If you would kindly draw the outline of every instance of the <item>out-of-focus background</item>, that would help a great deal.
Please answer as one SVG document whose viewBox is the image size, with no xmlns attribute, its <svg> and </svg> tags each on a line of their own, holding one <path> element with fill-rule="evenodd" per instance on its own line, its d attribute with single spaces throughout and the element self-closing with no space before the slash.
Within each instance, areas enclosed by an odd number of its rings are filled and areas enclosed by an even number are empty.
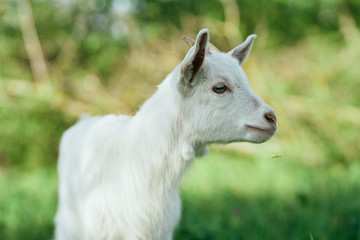
<svg viewBox="0 0 360 240">
<path fill-rule="evenodd" d="M 224 51 L 228 51 L 242 42 L 247 35 L 254 33 L 258 35 L 251 55 L 244 66 L 253 90 L 277 112 L 279 131 L 273 139 L 261 145 L 241 143 L 212 147 L 208 157 L 196 160 L 181 186 L 182 218 L 174 239 L 360 239 L 360 0 L 211 0 L 205 1 L 175 0 L 4 0 L 0 3 L 0 239 L 50 239 L 53 235 L 53 218 L 56 209 L 57 195 L 56 165 L 59 140 L 63 131 L 76 121 L 79 115 L 86 113 L 97 115 L 110 113 L 135 114 L 140 105 L 155 91 L 156 87 L 186 54 L 188 47 L 180 38 L 183 34 L 195 38 L 198 31 L 205 27 L 209 29 L 211 42 Z"/>
</svg>

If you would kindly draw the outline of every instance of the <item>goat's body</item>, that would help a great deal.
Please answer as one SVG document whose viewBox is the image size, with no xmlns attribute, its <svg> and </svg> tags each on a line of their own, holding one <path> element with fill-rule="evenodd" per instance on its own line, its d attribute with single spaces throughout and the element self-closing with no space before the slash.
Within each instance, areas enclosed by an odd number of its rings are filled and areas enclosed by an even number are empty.
<svg viewBox="0 0 360 240">
<path fill-rule="evenodd" d="M 225 143 L 238 141 L 263 142 L 269 139 L 276 131 L 276 118 L 272 109 L 254 94 L 240 65 L 246 58 L 251 48 L 255 36 L 251 36 L 242 44 L 229 53 L 211 52 L 207 50 L 208 38 L 208 30 L 201 30 L 194 45 L 189 51 L 182 63 L 176 67 L 160 85 L 157 91 L 142 107 L 134 117 L 109 115 L 102 117 L 93 117 L 83 118 L 74 126 L 64 133 L 61 143 L 58 167 L 59 171 L 59 200 L 56 220 L 56 240 L 114 240 L 125 239 L 162 240 L 171 239 L 173 231 L 180 217 L 180 199 L 178 195 L 179 182 L 195 156 L 201 156 L 207 153 L 207 143 Z"/>
<path fill-rule="evenodd" d="M 183 162 L 180 148 L 181 134 L 175 140 L 173 131 L 180 131 L 176 118 L 177 109 L 173 103 L 159 100 L 156 93 L 135 117 L 109 115 L 102 117 L 92 117 L 81 120 L 64 134 L 60 145 L 59 172 L 60 183 L 59 190 L 59 204 L 56 219 L 56 239 L 97 239 L 171 239 L 173 231 L 180 217 L 180 201 L 177 190 L 180 179 L 190 161 Z M 142 115 L 146 115 L 147 122 L 142 121 Z M 162 91 L 167 91 L 167 87 L 163 87 Z"/>
</svg>

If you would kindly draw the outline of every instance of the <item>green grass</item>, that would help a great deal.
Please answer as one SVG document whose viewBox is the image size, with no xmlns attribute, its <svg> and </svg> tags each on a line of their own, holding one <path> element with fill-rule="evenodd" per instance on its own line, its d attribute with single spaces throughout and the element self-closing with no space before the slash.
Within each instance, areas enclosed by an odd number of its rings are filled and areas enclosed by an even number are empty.
<svg viewBox="0 0 360 240">
<path fill-rule="evenodd" d="M 53 225 L 52 220 L 54 216 L 57 197 L 57 179 L 54 169 L 41 168 L 30 172 L 23 170 L 19 170 L 6 173 L 0 173 L 0 239 L 5 240 L 50 239 L 53 233 Z"/>
<path fill-rule="evenodd" d="M 310 232 L 314 239 L 360 239 L 360 184 L 358 180 L 360 176 L 360 164 L 345 167 L 343 166 L 336 166 L 329 168 L 309 168 L 281 158 L 245 160 L 235 153 L 218 151 L 213 152 L 207 159 L 197 159 L 185 180 L 182 189 L 183 213 L 182 219 L 175 239 L 310 239 Z"/>
<path fill-rule="evenodd" d="M 329 167 L 306 167 L 284 157 L 280 158 L 265 157 L 248 159 L 236 153 L 222 150 L 211 150 L 209 157 L 196 160 L 184 180 L 181 188 L 182 208 L 182 218 L 179 226 L 176 231 L 175 239 L 309 239 L 321 240 L 326 239 L 360 239 L 360 168 L 359 164 L 333 166 Z M 2 240 L 25 239 L 50 239 L 53 234 L 53 225 L 52 220 L 55 214 L 57 198 L 57 180 L 55 168 L 42 168 L 30 171 L 18 170 L 0 173 L 0 235 Z"/>
</svg>

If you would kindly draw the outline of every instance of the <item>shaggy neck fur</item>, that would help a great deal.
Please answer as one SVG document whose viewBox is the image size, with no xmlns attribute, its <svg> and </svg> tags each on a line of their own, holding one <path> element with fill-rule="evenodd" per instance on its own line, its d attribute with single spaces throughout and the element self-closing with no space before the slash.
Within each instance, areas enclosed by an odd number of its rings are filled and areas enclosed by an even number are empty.
<svg viewBox="0 0 360 240">
<path fill-rule="evenodd" d="M 148 100 L 145 103 L 140 110 L 135 116 L 133 120 L 133 128 L 139 137 L 136 148 L 143 149 L 149 154 L 146 162 L 140 163 L 151 167 L 149 168 L 142 167 L 141 169 L 153 169 L 153 177 L 158 173 L 163 173 L 157 180 L 161 182 L 167 182 L 170 188 L 178 185 L 181 178 L 186 169 L 195 156 L 196 136 L 190 131 L 191 127 L 189 125 L 183 104 L 182 97 L 178 90 L 174 78 L 177 71 L 173 71 L 159 87 L 157 92 Z M 154 139 L 150 143 L 148 139 Z M 137 145 L 140 144 L 141 148 Z"/>
<path fill-rule="evenodd" d="M 184 109 L 182 97 L 177 89 L 174 79 L 174 70 L 159 87 L 157 92 L 148 100 L 145 103 L 131 121 L 128 131 L 133 136 L 137 138 L 131 140 L 126 147 L 131 149 L 135 155 L 129 160 L 132 162 L 127 163 L 128 167 L 122 168 L 134 173 L 126 175 L 132 177 L 132 189 L 128 189 L 126 193 L 135 194 L 128 199 L 140 199 L 134 209 L 139 209 L 137 213 L 132 212 L 127 218 L 137 217 L 142 218 L 142 228 L 146 227 L 149 231 L 143 232 L 152 232 L 152 236 L 137 236 L 141 239 L 164 239 L 168 237 L 160 235 L 174 228 L 180 216 L 180 200 L 177 193 L 180 182 L 184 174 L 192 162 L 196 154 L 195 147 L 196 143 L 194 134 L 190 130 L 189 121 L 186 121 L 186 115 L 183 110 Z M 128 226 L 136 231 L 137 226 Z M 128 222 L 135 222 L 130 219 Z M 124 181 L 129 181 L 129 179 L 124 179 Z"/>
</svg>

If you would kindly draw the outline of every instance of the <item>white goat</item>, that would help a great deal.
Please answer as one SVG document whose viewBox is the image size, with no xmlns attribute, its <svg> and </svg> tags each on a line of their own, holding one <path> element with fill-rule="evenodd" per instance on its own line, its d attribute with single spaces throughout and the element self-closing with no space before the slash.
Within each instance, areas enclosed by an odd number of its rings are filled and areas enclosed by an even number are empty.
<svg viewBox="0 0 360 240">
<path fill-rule="evenodd" d="M 61 143 L 58 167 L 59 173 L 59 202 L 55 220 L 56 224 L 55 239 L 60 240 L 145 239 L 172 239 L 173 231 L 179 220 L 181 204 L 178 192 L 179 182 L 195 157 L 207 154 L 207 145 L 211 143 L 225 143 L 243 141 L 260 143 L 269 139 L 277 131 L 275 112 L 257 96 L 251 89 L 241 65 L 249 55 L 255 35 L 249 36 L 246 41 L 228 53 L 217 52 L 210 48 L 208 29 L 204 29 L 199 32 L 197 37 L 185 58 L 167 77 L 159 86 L 157 92 L 144 104 L 134 117 L 110 115 L 86 118 L 81 120 L 63 134 Z"/>
</svg>

